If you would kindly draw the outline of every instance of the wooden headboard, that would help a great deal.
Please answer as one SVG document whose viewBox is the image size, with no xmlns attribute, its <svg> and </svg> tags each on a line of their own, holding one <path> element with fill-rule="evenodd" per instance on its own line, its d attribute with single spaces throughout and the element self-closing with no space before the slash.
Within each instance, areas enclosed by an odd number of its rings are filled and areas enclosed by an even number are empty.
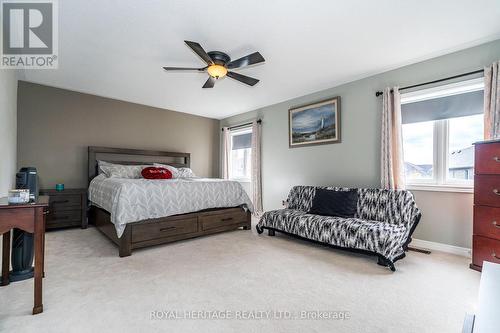
<svg viewBox="0 0 500 333">
<path fill-rule="evenodd" d="M 98 166 L 97 161 L 100 160 L 118 164 L 128 164 L 128 165 L 161 163 L 170 165 L 176 167 L 190 167 L 190 153 L 170 152 L 151 150 L 130 149 L 89 146 L 88 149 L 88 179 L 89 183 L 98 173 Z"/>
</svg>

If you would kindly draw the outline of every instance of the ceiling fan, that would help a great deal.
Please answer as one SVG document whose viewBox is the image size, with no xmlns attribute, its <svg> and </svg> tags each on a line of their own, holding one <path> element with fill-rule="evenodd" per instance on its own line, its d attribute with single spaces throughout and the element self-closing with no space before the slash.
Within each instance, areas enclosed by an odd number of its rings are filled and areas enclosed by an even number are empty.
<svg viewBox="0 0 500 333">
<path fill-rule="evenodd" d="M 231 59 L 227 54 L 219 51 L 214 51 L 206 52 L 199 43 L 190 41 L 184 41 L 207 65 L 207 66 L 200 68 L 165 67 L 162 68 L 168 71 L 179 70 L 190 70 L 208 73 L 209 77 L 203 86 L 203 88 L 213 88 L 216 80 L 222 78 L 226 75 L 231 78 L 251 86 L 254 86 L 260 80 L 230 71 L 229 70 L 237 69 L 242 67 L 260 63 L 266 61 L 258 51 L 233 61 Z"/>
</svg>

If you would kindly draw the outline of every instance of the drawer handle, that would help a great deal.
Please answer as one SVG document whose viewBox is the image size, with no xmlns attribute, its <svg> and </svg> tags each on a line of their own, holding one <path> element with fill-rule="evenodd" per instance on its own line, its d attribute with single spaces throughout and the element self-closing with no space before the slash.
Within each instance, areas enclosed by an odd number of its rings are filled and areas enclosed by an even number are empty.
<svg viewBox="0 0 500 333">
<path fill-rule="evenodd" d="M 496 156 L 492 158 L 494 159 L 493 160 L 500 163 L 500 158 Z"/>
<path fill-rule="evenodd" d="M 177 228 L 175 227 L 168 227 L 160 229 L 161 232 L 164 232 L 169 231 Z"/>
<path fill-rule="evenodd" d="M 229 218 L 224 218 L 220 220 L 222 221 L 230 221 L 234 219 L 231 217 Z"/>
<path fill-rule="evenodd" d="M 497 221 L 493 221 L 492 224 L 494 227 L 499 228 L 500 228 L 500 225 L 498 225 Z"/>
<path fill-rule="evenodd" d="M 500 191 L 497 189 L 493 189 L 493 193 L 500 196 Z"/>
<path fill-rule="evenodd" d="M 52 203 L 56 204 L 60 204 L 69 202 L 69 200 L 61 200 L 59 201 L 53 201 Z"/>
<path fill-rule="evenodd" d="M 500 260 L 500 257 L 497 256 L 495 252 L 493 252 L 492 255 L 493 258 Z"/>
</svg>

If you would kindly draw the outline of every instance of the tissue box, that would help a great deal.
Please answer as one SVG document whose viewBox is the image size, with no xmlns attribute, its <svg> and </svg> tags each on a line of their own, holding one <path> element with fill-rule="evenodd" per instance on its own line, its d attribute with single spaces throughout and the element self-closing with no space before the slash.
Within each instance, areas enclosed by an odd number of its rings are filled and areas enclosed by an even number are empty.
<svg viewBox="0 0 500 333">
<path fill-rule="evenodd" d="M 28 203 L 30 200 L 30 195 L 29 197 L 30 191 L 27 189 L 18 189 L 14 190 L 9 190 L 8 193 L 8 200 L 9 204 L 19 204 Z"/>
</svg>

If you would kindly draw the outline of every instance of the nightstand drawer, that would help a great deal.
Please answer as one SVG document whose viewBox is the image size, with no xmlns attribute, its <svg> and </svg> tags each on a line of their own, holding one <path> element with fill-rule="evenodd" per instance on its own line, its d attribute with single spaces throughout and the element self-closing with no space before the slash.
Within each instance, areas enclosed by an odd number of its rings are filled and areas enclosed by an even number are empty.
<svg viewBox="0 0 500 333">
<path fill-rule="evenodd" d="M 46 225 L 48 228 L 53 227 L 62 227 L 76 225 L 81 225 L 82 215 L 82 210 L 68 210 L 66 211 L 49 211 L 46 217 Z"/>
<path fill-rule="evenodd" d="M 87 228 L 87 220 L 86 216 L 87 210 L 87 189 L 67 189 L 60 191 L 53 189 L 41 189 L 39 194 L 48 195 L 49 197 L 49 213 L 46 220 L 47 229 L 59 228 L 60 227 L 80 226 L 83 228 Z"/>
<path fill-rule="evenodd" d="M 82 199 L 80 195 L 51 195 L 49 201 L 49 206 L 51 211 L 69 210 L 82 209 Z"/>
</svg>

